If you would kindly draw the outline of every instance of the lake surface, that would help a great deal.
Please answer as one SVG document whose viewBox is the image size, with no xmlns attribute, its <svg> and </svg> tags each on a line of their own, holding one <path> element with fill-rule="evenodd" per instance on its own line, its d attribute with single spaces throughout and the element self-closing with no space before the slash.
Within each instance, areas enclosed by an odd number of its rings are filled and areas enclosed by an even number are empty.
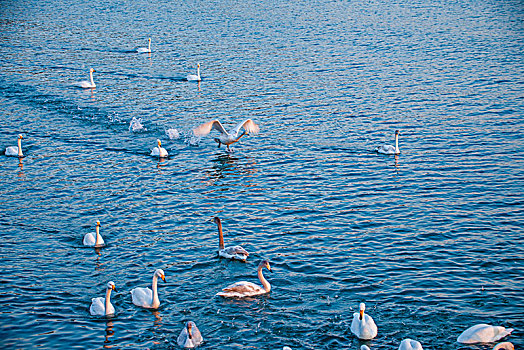
<svg viewBox="0 0 524 350">
<path fill-rule="evenodd" d="M 0 147 L 14 146 L 21 132 L 24 159 L 0 156 L 0 220 L 0 348 L 173 348 L 185 321 L 193 319 L 206 339 L 201 349 L 311 349 L 358 349 L 365 343 L 373 349 L 395 349 L 406 336 L 420 341 L 426 349 L 491 349 L 494 345 L 459 345 L 455 339 L 464 329 L 481 322 L 517 329 L 507 339 L 524 348 L 524 142 L 524 9 L 521 1 L 280 1 L 27 1 L 0 1 Z M 260 134 L 243 137 L 230 154 L 212 140 L 216 132 L 200 139 L 191 137 L 191 129 L 216 117 L 228 128 L 249 117 L 260 126 Z M 274 273 L 265 273 L 272 286 L 271 294 L 246 300 L 228 300 L 214 296 L 225 286 L 239 280 L 257 282 L 256 267 L 261 259 L 269 259 Z M 149 285 L 156 268 L 164 269 L 167 283 L 159 282 L 160 307 L 156 312 L 132 305 L 130 289 Z M 350 333 L 351 318 L 362 301 L 378 326 L 378 336 L 371 342 L 361 342 Z M 226 244 L 241 244 L 252 253 L 246 263 L 217 259 L 218 237 L 213 216 L 223 219 Z M 91 298 L 102 296 L 110 279 L 117 285 L 111 297 L 117 313 L 110 319 L 89 314 Z M 98 219 L 107 247 L 96 250 L 82 246 L 83 235 L 94 230 Z M 398 128 L 401 154 L 397 157 L 374 154 L 374 147 L 385 142 L 392 144 Z M 171 157 L 161 161 L 148 155 L 159 138 Z M 86 79 L 92 66 L 97 89 L 79 89 L 73 84 Z M 194 73 L 201 62 L 202 83 L 184 81 L 187 74 Z M 137 54 L 135 48 L 147 46 L 147 37 L 152 39 L 152 54 Z"/>
</svg>

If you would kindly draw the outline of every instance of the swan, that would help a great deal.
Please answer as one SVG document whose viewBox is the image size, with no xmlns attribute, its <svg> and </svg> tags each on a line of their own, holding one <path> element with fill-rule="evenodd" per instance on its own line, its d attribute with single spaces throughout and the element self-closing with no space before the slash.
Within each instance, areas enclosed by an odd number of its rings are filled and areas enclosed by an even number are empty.
<svg viewBox="0 0 524 350">
<path fill-rule="evenodd" d="M 90 308 L 90 314 L 94 316 L 98 316 L 111 315 L 115 313 L 115 310 L 110 301 L 111 290 L 115 290 L 116 292 L 116 287 L 114 282 L 111 281 L 107 283 L 106 294 L 105 298 L 102 297 L 92 298 L 92 302 Z"/>
<path fill-rule="evenodd" d="M 351 328 L 352 333 L 360 339 L 365 340 L 369 340 L 375 338 L 377 334 L 377 327 L 372 317 L 364 313 L 365 309 L 365 303 L 360 303 L 359 307 L 360 313 L 354 313 Z"/>
<path fill-rule="evenodd" d="M 192 74 L 187 75 L 187 78 L 186 76 L 187 81 L 201 81 L 200 72 L 200 63 L 198 63 L 197 66 L 197 73 L 196 75 Z"/>
<path fill-rule="evenodd" d="M 102 237 L 99 232 L 100 225 L 100 221 L 96 221 L 96 233 L 90 232 L 84 235 L 83 244 L 86 246 L 95 247 L 99 247 L 105 245 L 105 243 Z"/>
<path fill-rule="evenodd" d="M 163 158 L 168 157 L 168 153 L 166 149 L 161 147 L 161 142 L 158 138 L 157 140 L 157 147 L 153 148 L 150 155 L 153 156 L 157 156 L 161 158 Z"/>
<path fill-rule="evenodd" d="M 492 349 L 495 350 L 514 350 L 514 345 L 510 342 L 503 342 L 498 344 Z"/>
<path fill-rule="evenodd" d="M 360 348 L 360 350 L 370 350 L 370 348 L 366 345 L 362 345 Z"/>
<path fill-rule="evenodd" d="M 272 273 L 268 260 L 264 260 L 259 263 L 258 268 L 258 277 L 263 286 L 263 287 L 250 282 L 243 281 L 237 282 L 223 289 L 223 291 L 216 294 L 217 296 L 228 297 L 234 297 L 238 298 L 254 296 L 268 293 L 271 291 L 271 287 L 267 280 L 263 276 L 262 270 L 265 266 Z"/>
<path fill-rule="evenodd" d="M 96 86 L 96 85 L 93 80 L 93 72 L 95 72 L 95 71 L 92 67 L 90 70 L 90 81 L 82 81 L 77 84 L 82 88 L 95 88 Z"/>
<path fill-rule="evenodd" d="M 389 145 L 381 145 L 375 148 L 375 151 L 382 154 L 392 155 L 396 154 L 400 154 L 400 151 L 398 145 L 398 137 L 400 134 L 399 130 L 395 130 L 395 146 Z"/>
<path fill-rule="evenodd" d="M 225 248 L 224 245 L 223 234 L 221 220 L 217 217 L 214 218 L 214 223 L 217 224 L 219 233 L 219 249 L 218 253 L 220 257 L 231 259 L 235 259 L 243 261 L 247 261 L 246 260 L 249 254 L 245 249 L 240 246 L 229 247 Z"/>
<path fill-rule="evenodd" d="M 462 343 L 468 344 L 475 343 L 484 343 L 495 342 L 505 337 L 511 333 L 515 329 L 507 328 L 500 326 L 493 326 L 485 324 L 477 324 L 467 329 L 457 338 L 457 342 Z"/>
<path fill-rule="evenodd" d="M 220 132 L 219 138 L 214 138 L 215 142 L 217 142 L 219 148 L 223 144 L 227 145 L 227 150 L 231 152 L 230 145 L 240 140 L 240 138 L 247 134 L 251 133 L 255 134 L 259 132 L 259 126 L 250 119 L 248 119 L 236 125 L 234 129 L 229 134 L 218 120 L 214 120 L 203 124 L 193 129 L 194 134 L 198 136 L 204 136 L 210 133 L 213 129 Z M 243 133 L 239 135 L 240 129 L 244 129 Z"/>
<path fill-rule="evenodd" d="M 403 340 L 402 341 L 398 350 L 423 350 L 421 343 L 415 340 L 413 340 L 408 338 Z"/>
<path fill-rule="evenodd" d="M 201 334 L 196 325 L 193 321 L 188 321 L 177 339 L 178 345 L 185 348 L 194 348 L 201 344 L 203 341 Z"/>
<path fill-rule="evenodd" d="M 142 307 L 147 308 L 151 308 L 155 309 L 159 307 L 160 303 L 157 290 L 157 281 L 159 277 L 165 282 L 165 275 L 163 269 L 157 269 L 154 273 L 152 283 L 152 290 L 149 288 L 144 288 L 138 287 L 131 290 L 132 300 L 133 304 Z"/>
<path fill-rule="evenodd" d="M 5 155 L 8 156 L 19 157 L 19 158 L 23 157 L 22 149 L 21 145 L 21 141 L 23 138 L 24 137 L 20 134 L 19 133 L 17 144 L 18 142 L 18 146 L 10 146 L 5 149 Z"/>
<path fill-rule="evenodd" d="M 142 48 L 142 47 L 137 49 L 137 52 L 140 53 L 151 53 L 151 38 L 148 38 L 148 48 Z"/>
</svg>

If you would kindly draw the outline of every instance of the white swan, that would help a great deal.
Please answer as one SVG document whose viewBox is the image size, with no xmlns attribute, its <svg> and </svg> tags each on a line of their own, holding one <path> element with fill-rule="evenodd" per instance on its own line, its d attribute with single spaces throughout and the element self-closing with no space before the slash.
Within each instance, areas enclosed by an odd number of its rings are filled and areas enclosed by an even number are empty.
<svg viewBox="0 0 524 350">
<path fill-rule="evenodd" d="M 102 297 L 92 298 L 92 302 L 90 308 L 90 314 L 94 316 L 98 316 L 111 315 L 115 313 L 115 309 L 111 303 L 110 300 L 111 291 L 116 289 L 114 282 L 110 281 L 107 285 L 105 298 Z"/>
<path fill-rule="evenodd" d="M 263 276 L 262 270 L 265 266 L 272 273 L 268 260 L 264 260 L 259 263 L 258 268 L 258 277 L 263 286 L 263 287 L 250 282 L 243 281 L 237 282 L 223 289 L 223 291 L 216 294 L 217 296 L 238 298 L 254 296 L 268 293 L 271 291 L 271 287 L 268 281 Z"/>
<path fill-rule="evenodd" d="M 187 75 L 187 78 L 186 76 L 187 81 L 201 81 L 200 72 L 200 63 L 198 63 L 197 66 L 197 73 L 196 75 L 192 74 Z"/>
<path fill-rule="evenodd" d="M 201 334 L 196 325 L 193 321 L 188 321 L 177 339 L 178 345 L 185 348 L 194 348 L 202 343 L 203 341 Z"/>
<path fill-rule="evenodd" d="M 462 343 L 468 344 L 475 343 L 484 343 L 495 342 L 505 337 L 511 333 L 515 329 L 507 328 L 500 326 L 493 326 L 485 324 L 478 324 L 467 329 L 457 338 L 457 342 Z"/>
<path fill-rule="evenodd" d="M 5 149 L 5 155 L 8 156 L 19 157 L 19 158 L 23 157 L 22 149 L 21 145 L 21 141 L 23 138 L 23 137 L 20 133 L 18 136 L 18 141 L 17 139 L 18 146 L 10 146 Z"/>
<path fill-rule="evenodd" d="M 400 134 L 399 130 L 395 130 L 395 146 L 389 145 L 381 145 L 375 148 L 375 151 L 382 154 L 392 155 L 396 154 L 400 154 L 400 152 L 398 144 L 398 137 Z"/>
<path fill-rule="evenodd" d="M 102 237 L 99 232 L 99 230 L 100 226 L 101 226 L 99 221 L 97 221 L 96 224 L 96 233 L 90 232 L 84 235 L 83 243 L 85 246 L 96 247 L 100 247 L 104 245 L 105 245 L 105 243 Z"/>
<path fill-rule="evenodd" d="M 90 70 L 90 81 L 82 81 L 77 84 L 82 88 L 95 88 L 96 86 L 93 79 L 93 72 L 95 72 L 95 71 L 92 67 Z"/>
<path fill-rule="evenodd" d="M 503 342 L 498 344 L 492 349 L 495 350 L 514 350 L 514 345 L 510 342 Z"/>
<path fill-rule="evenodd" d="M 151 53 L 151 38 L 148 38 L 148 48 L 138 48 L 137 51 L 139 53 Z"/>
<path fill-rule="evenodd" d="M 245 261 L 249 255 L 249 254 L 245 249 L 240 246 L 229 247 L 225 248 L 224 245 L 223 234 L 221 220 L 216 216 L 213 221 L 217 224 L 219 233 L 219 249 L 218 253 L 220 257 L 223 257 L 229 259 L 234 259 L 238 260 Z"/>
<path fill-rule="evenodd" d="M 230 145 L 240 140 L 240 138 L 247 134 L 255 134 L 259 132 L 259 126 L 250 119 L 248 119 L 236 125 L 234 129 L 229 134 L 218 120 L 214 120 L 203 124 L 193 129 L 193 133 L 198 136 L 204 136 L 210 133 L 213 129 L 220 132 L 219 138 L 214 138 L 215 142 L 217 142 L 219 148 L 223 144 L 227 145 L 227 150 L 231 152 Z M 244 129 L 243 133 L 239 135 L 240 129 Z"/>
<path fill-rule="evenodd" d="M 365 309 L 365 303 L 360 303 L 359 307 L 360 313 L 354 313 L 352 322 L 351 327 L 351 332 L 358 338 L 363 340 L 367 340 L 375 338 L 377 334 L 377 327 L 372 317 L 364 313 Z"/>
<path fill-rule="evenodd" d="M 168 157 L 168 153 L 166 149 L 161 147 L 161 141 L 157 139 L 157 147 L 153 148 L 150 155 L 153 156 L 159 156 L 157 157 L 163 158 Z"/>
<path fill-rule="evenodd" d="M 362 345 L 360 348 L 360 350 L 370 350 L 370 348 L 366 345 Z"/>
<path fill-rule="evenodd" d="M 154 273 L 152 283 L 152 290 L 149 288 L 144 288 L 138 287 L 131 290 L 132 300 L 133 304 L 142 307 L 146 308 L 150 308 L 157 309 L 160 305 L 160 301 L 158 296 L 157 287 L 157 281 L 159 277 L 165 282 L 165 275 L 163 269 L 157 269 Z"/>
<path fill-rule="evenodd" d="M 421 343 L 415 340 L 413 340 L 408 338 L 403 340 L 402 341 L 398 350 L 423 350 Z"/>
</svg>

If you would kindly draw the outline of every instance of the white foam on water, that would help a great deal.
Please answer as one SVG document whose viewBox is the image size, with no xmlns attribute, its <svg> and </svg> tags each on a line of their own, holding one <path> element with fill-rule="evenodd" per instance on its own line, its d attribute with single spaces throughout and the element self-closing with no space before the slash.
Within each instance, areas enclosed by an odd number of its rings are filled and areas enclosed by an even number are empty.
<svg viewBox="0 0 524 350">
<path fill-rule="evenodd" d="M 131 132 L 135 132 L 146 131 L 147 129 L 143 126 L 142 122 L 142 118 L 139 118 L 133 117 L 129 125 L 129 131 Z"/>
</svg>

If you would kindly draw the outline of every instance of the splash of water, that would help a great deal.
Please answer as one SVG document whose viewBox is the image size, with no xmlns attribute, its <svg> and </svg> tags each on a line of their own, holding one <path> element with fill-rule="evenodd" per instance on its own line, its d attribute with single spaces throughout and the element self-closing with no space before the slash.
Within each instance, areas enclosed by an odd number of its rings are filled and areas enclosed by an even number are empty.
<svg viewBox="0 0 524 350">
<path fill-rule="evenodd" d="M 171 128 L 165 131 L 166 134 L 169 138 L 171 140 L 180 138 L 180 132 L 178 130 L 174 128 Z"/>
<path fill-rule="evenodd" d="M 131 132 L 135 132 L 146 131 L 147 129 L 143 126 L 142 122 L 142 118 L 139 118 L 133 117 L 129 125 L 129 131 Z"/>
<path fill-rule="evenodd" d="M 191 146 L 198 146 L 202 138 L 203 137 L 194 134 L 193 130 L 191 130 L 187 132 L 185 136 L 185 143 L 186 143 Z"/>
</svg>

